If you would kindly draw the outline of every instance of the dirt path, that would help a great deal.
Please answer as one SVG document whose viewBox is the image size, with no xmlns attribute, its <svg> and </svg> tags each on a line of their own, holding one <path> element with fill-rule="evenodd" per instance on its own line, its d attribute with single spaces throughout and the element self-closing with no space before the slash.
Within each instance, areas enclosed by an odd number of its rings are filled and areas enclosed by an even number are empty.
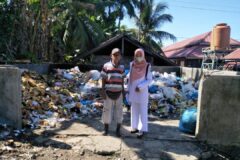
<svg viewBox="0 0 240 160">
<path fill-rule="evenodd" d="M 115 126 L 113 123 L 110 127 L 110 136 L 102 136 L 103 127 L 99 116 L 66 122 L 62 123 L 60 128 L 49 130 L 34 130 L 32 133 L 26 134 L 17 139 L 1 141 L 0 158 L 8 160 L 11 159 L 31 159 L 44 160 L 48 159 L 73 160 L 77 159 L 92 160 L 107 160 L 111 159 L 122 160 L 124 159 L 129 160 L 137 160 L 141 159 L 154 160 L 181 160 L 212 159 L 226 159 L 215 152 L 210 150 L 202 145 L 192 136 L 181 133 L 178 129 L 178 125 L 179 121 L 170 119 L 164 120 L 153 116 L 149 116 L 149 133 L 142 139 L 137 139 L 135 134 L 129 134 L 129 112 L 125 112 L 124 119 L 124 124 L 121 131 L 123 135 L 121 138 L 115 137 Z"/>
</svg>

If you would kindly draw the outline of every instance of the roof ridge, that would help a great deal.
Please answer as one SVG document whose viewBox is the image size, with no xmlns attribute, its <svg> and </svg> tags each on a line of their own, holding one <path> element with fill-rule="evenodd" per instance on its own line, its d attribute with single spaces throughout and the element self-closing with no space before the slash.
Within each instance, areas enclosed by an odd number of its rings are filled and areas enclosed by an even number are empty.
<svg viewBox="0 0 240 160">
<path fill-rule="evenodd" d="M 207 32 L 206 32 L 202 34 L 200 34 L 196 36 L 192 37 L 188 39 L 186 39 L 182 41 L 178 42 L 174 44 L 171 45 L 177 45 L 179 43 L 184 43 L 184 41 L 190 41 L 189 44 L 174 48 L 168 50 L 164 50 L 164 47 L 163 50 L 165 52 L 170 52 L 168 51 L 178 50 L 183 48 L 187 48 L 200 43 L 203 42 L 204 39 L 208 36 L 210 35 L 208 34 L 212 32 L 211 31 Z M 204 37 L 198 40 L 193 41 L 195 40 L 194 39 L 196 39 L 196 37 L 202 36 L 205 35 Z M 191 40 L 192 38 L 192 41 L 189 40 Z M 169 47 L 168 45 L 167 47 Z"/>
</svg>

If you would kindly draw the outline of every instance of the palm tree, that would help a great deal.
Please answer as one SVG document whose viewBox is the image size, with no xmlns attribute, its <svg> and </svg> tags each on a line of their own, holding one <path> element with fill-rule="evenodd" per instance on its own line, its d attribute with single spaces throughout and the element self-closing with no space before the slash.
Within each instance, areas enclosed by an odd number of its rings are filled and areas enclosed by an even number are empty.
<svg viewBox="0 0 240 160">
<path fill-rule="evenodd" d="M 174 41 L 177 40 L 175 36 L 167 32 L 158 29 L 165 23 L 168 22 L 172 22 L 173 17 L 169 14 L 164 14 L 163 12 L 168 8 L 166 4 L 164 3 L 157 3 L 156 7 L 154 4 L 154 0 L 141 0 L 138 4 L 139 15 L 136 19 L 136 24 L 139 28 L 138 35 L 139 40 L 143 43 L 154 49 L 155 51 L 159 51 L 161 47 L 158 43 L 162 44 L 162 40 L 165 39 L 170 39 Z"/>
<path fill-rule="evenodd" d="M 120 33 L 121 21 L 123 20 L 125 13 L 125 11 L 130 18 L 136 16 L 134 8 L 135 4 L 137 4 L 137 0 L 119 0 L 115 1 L 115 6 L 118 11 L 118 29 Z"/>
<path fill-rule="evenodd" d="M 94 47 L 102 41 L 104 37 L 104 33 L 103 32 L 97 23 L 96 24 L 93 17 L 96 4 L 91 1 L 88 1 L 84 0 L 80 2 L 76 0 L 71 0 L 73 1 L 68 1 L 64 7 L 63 6 L 64 10 L 58 10 L 61 11 L 57 13 L 59 20 L 59 24 L 60 23 L 65 26 L 64 27 L 63 42 L 65 43 L 66 47 L 66 52 L 71 55 L 73 55 L 77 49 L 82 52 Z M 64 24 L 62 24 L 62 20 L 64 20 Z"/>
<path fill-rule="evenodd" d="M 104 35 L 106 38 L 110 38 L 116 35 L 118 31 L 117 25 L 116 24 L 116 20 L 118 17 L 118 11 L 113 8 L 116 2 L 112 1 L 101 1 L 97 3 L 94 4 L 96 5 L 95 10 L 96 10 L 95 14 L 91 18 L 94 22 L 98 24 L 104 33 Z"/>
<path fill-rule="evenodd" d="M 113 36 L 120 32 L 121 32 L 121 21 L 123 20 L 124 16 L 128 15 L 130 18 L 136 16 L 135 12 L 135 8 L 134 8 L 138 1 L 139 0 L 114 0 L 116 1 L 111 0 L 109 1 L 104 1 L 105 5 L 105 11 L 102 11 L 103 14 L 106 10 L 107 11 L 106 15 L 103 15 L 104 20 L 108 19 L 103 23 L 109 22 L 109 19 L 113 25 L 114 23 L 114 27 L 112 26 L 111 28 L 113 29 L 111 34 L 113 34 L 110 36 Z M 118 24 L 115 24 L 116 23 Z"/>
</svg>

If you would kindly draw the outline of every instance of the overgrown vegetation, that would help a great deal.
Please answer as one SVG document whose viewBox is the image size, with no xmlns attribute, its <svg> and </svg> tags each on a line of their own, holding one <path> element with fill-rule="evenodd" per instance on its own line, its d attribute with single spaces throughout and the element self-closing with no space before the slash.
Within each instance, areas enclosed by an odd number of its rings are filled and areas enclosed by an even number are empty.
<svg viewBox="0 0 240 160">
<path fill-rule="evenodd" d="M 69 62 L 74 55 L 83 53 L 95 47 L 104 41 L 120 33 L 124 32 L 133 36 L 153 49 L 157 52 L 161 46 L 163 38 L 175 39 L 175 37 L 167 32 L 159 31 L 159 27 L 165 22 L 172 22 L 172 15 L 163 14 L 168 5 L 161 3 L 154 5 L 153 0 L 105 0 L 19 0 L 0 0 L 0 61 L 6 63 L 14 61 L 16 59 L 28 59 L 35 63 L 42 62 Z M 137 28 L 127 28 L 120 23 L 126 15 L 135 19 Z"/>
</svg>

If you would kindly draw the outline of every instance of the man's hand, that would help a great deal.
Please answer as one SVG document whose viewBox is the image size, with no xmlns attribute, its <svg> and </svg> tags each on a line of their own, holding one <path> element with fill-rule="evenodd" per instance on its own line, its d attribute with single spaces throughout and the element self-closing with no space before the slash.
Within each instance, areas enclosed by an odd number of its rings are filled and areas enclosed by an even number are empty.
<svg viewBox="0 0 240 160">
<path fill-rule="evenodd" d="M 135 91 L 137 92 L 141 92 L 140 91 L 139 87 L 136 87 Z"/>
</svg>

